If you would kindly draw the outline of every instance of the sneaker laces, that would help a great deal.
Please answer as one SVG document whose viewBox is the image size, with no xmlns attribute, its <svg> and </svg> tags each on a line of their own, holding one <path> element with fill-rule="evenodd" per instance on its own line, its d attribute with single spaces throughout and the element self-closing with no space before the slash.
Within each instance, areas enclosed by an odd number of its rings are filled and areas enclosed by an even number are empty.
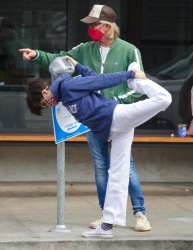
<svg viewBox="0 0 193 250">
<path fill-rule="evenodd" d="M 136 214 L 135 216 L 137 220 L 141 221 L 141 222 L 145 221 L 145 216 L 142 214 Z"/>
</svg>

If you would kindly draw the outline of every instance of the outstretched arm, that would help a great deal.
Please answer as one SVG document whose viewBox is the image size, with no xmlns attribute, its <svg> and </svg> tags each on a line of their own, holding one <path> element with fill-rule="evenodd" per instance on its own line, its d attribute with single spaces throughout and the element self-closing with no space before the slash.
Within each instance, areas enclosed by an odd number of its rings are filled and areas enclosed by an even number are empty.
<svg viewBox="0 0 193 250">
<path fill-rule="evenodd" d="M 87 77 L 77 78 L 73 78 L 70 80 L 70 84 L 66 84 L 66 90 L 67 88 L 69 92 L 82 92 L 81 96 L 82 95 L 86 95 L 91 91 L 97 91 L 108 88 L 114 87 L 126 81 L 129 79 L 133 78 L 133 76 L 132 71 L 125 71 L 123 72 L 110 73 L 108 74 L 91 75 Z M 76 64 L 76 69 L 78 72 L 87 71 L 87 67 L 84 66 L 79 63 Z M 142 76 L 144 77 L 145 75 L 143 72 L 139 71 L 139 73 L 135 75 L 138 78 Z M 67 76 L 63 75 L 56 80 L 63 82 L 63 77 L 65 81 Z M 146 78 L 147 77 L 143 78 L 146 79 Z"/>
<path fill-rule="evenodd" d="M 74 66 L 76 69 L 77 70 L 78 70 L 80 74 L 84 77 L 86 76 L 97 75 L 96 72 L 95 72 L 88 67 L 81 65 L 84 67 L 79 67 L 77 66 L 78 62 L 71 57 L 69 56 L 65 56 L 65 58 L 66 58 L 71 61 L 71 62 Z M 135 78 L 146 79 L 145 73 L 142 71 L 139 70 L 135 72 Z"/>
</svg>

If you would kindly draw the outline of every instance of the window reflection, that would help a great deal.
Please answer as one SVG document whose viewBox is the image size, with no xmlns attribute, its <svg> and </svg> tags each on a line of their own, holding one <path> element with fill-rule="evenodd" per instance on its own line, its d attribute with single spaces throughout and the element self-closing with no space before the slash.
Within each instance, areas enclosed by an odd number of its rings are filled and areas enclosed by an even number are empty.
<svg viewBox="0 0 193 250">
<path fill-rule="evenodd" d="M 181 88 L 185 81 L 193 75 L 193 70 L 192 66 L 193 60 L 192 44 L 193 38 L 193 30 L 192 21 L 193 5 L 191 0 L 184 1 L 176 0 L 167 1 L 157 0 L 143 0 L 141 7 L 141 49 L 144 68 L 149 78 L 166 88 L 172 95 L 172 103 L 166 111 L 159 114 L 146 123 L 139 127 L 142 129 L 175 129 L 177 132 L 177 124 L 183 122 L 178 112 L 179 97 Z"/>
<path fill-rule="evenodd" d="M 26 81 L 27 77 L 27 67 L 28 67 L 26 62 L 22 60 L 22 55 L 18 52 L 19 48 L 24 47 L 28 46 L 27 45 L 21 41 L 20 41 L 18 32 L 17 31 L 16 27 L 13 21 L 5 17 L 0 17 L 0 85 L 21 85 Z"/>
<path fill-rule="evenodd" d="M 51 53 L 58 52 L 66 49 L 66 14 L 65 12 L 66 0 L 57 5 L 55 0 L 56 7 L 46 9 L 39 3 L 38 11 L 34 11 L 38 7 L 32 4 L 31 9 L 26 11 L 26 7 L 20 3 L 19 16 L 16 9 L 7 17 L 0 17 L 0 107 L 0 130 L 3 132 L 15 132 L 13 131 L 22 132 L 26 131 L 33 132 L 53 132 L 51 109 L 46 109 L 42 117 L 37 117 L 31 114 L 27 108 L 26 103 L 25 85 L 28 80 L 32 78 L 40 77 L 50 78 L 50 74 L 48 70 L 40 67 L 32 61 L 24 61 L 21 53 L 17 51 L 21 48 L 28 48 L 41 49 Z M 3 6 L 3 13 L 9 7 L 6 3 Z M 13 0 L 11 4 L 15 4 Z"/>
</svg>

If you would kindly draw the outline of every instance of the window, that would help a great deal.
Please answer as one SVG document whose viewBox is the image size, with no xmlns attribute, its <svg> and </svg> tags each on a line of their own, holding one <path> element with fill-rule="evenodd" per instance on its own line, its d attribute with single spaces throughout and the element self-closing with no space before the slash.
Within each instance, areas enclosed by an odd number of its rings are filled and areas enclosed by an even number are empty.
<svg viewBox="0 0 193 250">
<path fill-rule="evenodd" d="M 32 61 L 23 61 L 22 54 L 18 52 L 18 48 L 28 47 L 34 49 L 38 49 L 52 53 L 57 53 L 61 51 L 66 51 L 79 44 L 90 40 L 87 31 L 87 26 L 79 20 L 87 15 L 96 1 L 92 0 L 74 1 L 61 0 L 51 1 L 44 0 L 37 2 L 29 2 L 27 9 L 25 3 L 21 1 L 7 1 L 3 0 L 1 5 L 0 14 L 0 23 L 2 25 L 3 17 L 7 17 L 7 27 L 0 27 L 0 132 L 53 132 L 51 114 L 50 110 L 45 109 L 45 114 L 41 117 L 37 117 L 31 114 L 26 107 L 25 98 L 25 82 L 29 79 L 41 76 L 41 77 L 50 78 L 50 74 L 48 70 L 40 67 Z M 192 65 L 193 59 L 192 49 L 193 35 L 193 28 L 192 24 L 193 12 L 193 5 L 192 0 L 180 1 L 182 0 L 141 0 L 137 1 L 129 0 L 122 0 L 116 1 L 106 0 L 100 1 L 96 4 L 105 4 L 115 9 L 118 15 L 117 23 L 121 31 L 121 38 L 137 46 L 141 52 L 143 64 L 146 73 L 149 78 L 154 80 L 167 89 L 172 95 L 173 101 L 169 108 L 164 112 L 160 113 L 149 121 L 137 128 L 137 133 L 166 133 L 168 130 L 173 133 L 177 128 L 177 124 L 183 122 L 178 113 L 178 107 L 180 91 L 184 83 L 193 73 Z M 11 7 L 12 12 L 8 11 Z"/>
<path fill-rule="evenodd" d="M 144 67 L 148 77 L 167 89 L 172 95 L 173 102 L 166 111 L 159 114 L 146 123 L 138 127 L 141 129 L 151 129 L 162 130 L 165 134 L 165 130 L 173 130 L 177 131 L 177 124 L 183 122 L 183 121 L 178 112 L 180 91 L 183 84 L 193 74 L 193 70 L 192 66 L 193 60 L 192 44 L 193 40 L 193 30 L 192 21 L 193 5 L 191 0 L 187 1 L 173 0 L 168 1 L 158 0 L 143 0 L 141 6 L 141 11 L 140 46 L 141 51 Z"/>
</svg>

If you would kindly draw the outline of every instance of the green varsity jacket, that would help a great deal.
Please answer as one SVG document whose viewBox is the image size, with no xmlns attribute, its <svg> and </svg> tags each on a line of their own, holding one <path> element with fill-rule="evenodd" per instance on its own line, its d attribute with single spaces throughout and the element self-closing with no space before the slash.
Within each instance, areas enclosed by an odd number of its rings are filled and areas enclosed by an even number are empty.
<svg viewBox="0 0 193 250">
<path fill-rule="evenodd" d="M 62 51 L 58 54 L 51 54 L 40 50 L 36 50 L 38 55 L 34 59 L 35 62 L 45 68 L 48 68 L 50 63 L 58 56 L 63 56 L 68 55 L 72 57 L 77 61 L 84 65 L 89 67 L 93 70 L 98 74 L 101 72 L 101 66 L 102 62 L 101 55 L 100 51 L 101 51 L 100 43 L 91 41 L 86 43 L 82 43 L 74 48 L 67 52 Z M 133 45 L 119 38 L 115 38 L 115 39 L 111 45 L 105 61 L 104 65 L 103 73 L 110 73 L 114 72 L 127 71 L 128 67 L 132 62 L 137 62 L 140 66 L 140 68 L 143 72 L 143 66 L 141 60 L 141 55 L 138 49 Z M 116 100 L 122 103 L 132 103 L 142 95 L 133 90 L 129 89 L 126 82 L 118 86 L 108 89 L 103 89 L 100 93 L 107 98 Z"/>
</svg>

